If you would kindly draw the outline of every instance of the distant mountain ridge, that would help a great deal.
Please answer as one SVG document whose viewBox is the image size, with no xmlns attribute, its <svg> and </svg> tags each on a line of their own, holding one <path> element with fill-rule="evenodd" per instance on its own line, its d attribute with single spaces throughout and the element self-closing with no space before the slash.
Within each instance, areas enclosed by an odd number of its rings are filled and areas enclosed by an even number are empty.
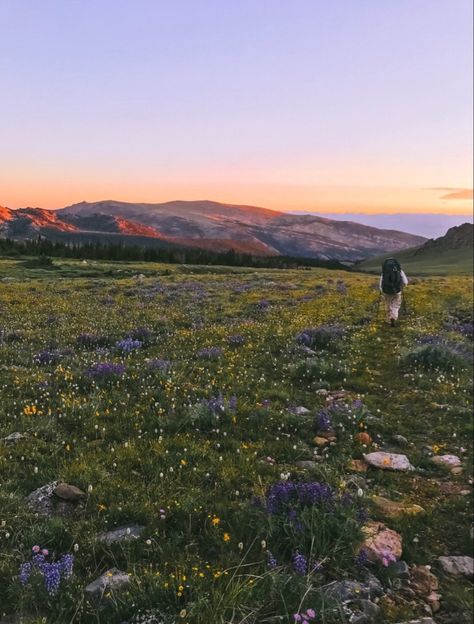
<svg viewBox="0 0 474 624">
<path fill-rule="evenodd" d="M 435 239 L 431 239 L 419 246 L 397 252 L 396 256 L 408 274 L 431 275 L 466 274 L 472 275 L 474 258 L 474 225 L 470 223 L 466 223 L 450 228 L 444 235 Z M 367 260 L 357 265 L 359 269 L 373 272 L 380 272 L 383 260 L 391 254 L 385 254 Z"/>
<path fill-rule="evenodd" d="M 284 255 L 353 261 L 387 252 L 415 246 L 425 242 L 425 238 L 395 230 L 385 230 L 347 221 L 337 221 L 314 215 L 295 215 L 247 205 L 224 204 L 207 200 L 193 201 L 175 201 L 156 204 L 122 202 L 113 200 L 96 202 L 82 202 L 55 211 L 38 208 L 13 209 L 0 208 L 0 236 L 22 239 L 43 236 L 52 240 L 73 241 L 97 240 L 101 232 L 110 240 L 154 246 L 167 244 L 223 251 L 231 250 L 258 255 Z"/>
</svg>

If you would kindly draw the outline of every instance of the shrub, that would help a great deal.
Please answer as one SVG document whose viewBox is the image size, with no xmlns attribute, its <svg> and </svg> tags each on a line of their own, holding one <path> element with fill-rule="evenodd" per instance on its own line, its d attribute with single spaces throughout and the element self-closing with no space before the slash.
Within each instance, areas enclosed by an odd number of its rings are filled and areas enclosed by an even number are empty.
<svg viewBox="0 0 474 624">
<path fill-rule="evenodd" d="M 426 369 L 435 369 L 448 372 L 466 367 L 467 363 L 465 355 L 464 355 L 448 344 L 423 344 L 405 353 L 401 360 L 402 367 L 420 367 Z"/>
</svg>

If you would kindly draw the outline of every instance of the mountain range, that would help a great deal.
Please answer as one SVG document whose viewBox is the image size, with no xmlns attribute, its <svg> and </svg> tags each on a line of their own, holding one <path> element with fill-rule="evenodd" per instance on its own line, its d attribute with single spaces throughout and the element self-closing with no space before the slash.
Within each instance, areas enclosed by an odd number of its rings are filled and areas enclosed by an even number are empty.
<svg viewBox="0 0 474 624">
<path fill-rule="evenodd" d="M 195 247 L 219 251 L 233 250 L 256 255 L 287 255 L 314 258 L 354 261 L 396 250 L 413 247 L 424 243 L 426 238 L 400 231 L 376 228 L 349 221 L 340 221 L 313 215 L 297 215 L 251 206 L 219 203 L 207 200 L 197 201 L 175 201 L 155 204 L 123 202 L 107 200 L 96 202 L 82 202 L 55 211 L 41 208 L 26 208 L 14 210 L 0 207 L 0 236 L 18 239 L 42 237 L 75 243 L 90 241 L 115 242 L 153 246 L 176 246 Z"/>
</svg>

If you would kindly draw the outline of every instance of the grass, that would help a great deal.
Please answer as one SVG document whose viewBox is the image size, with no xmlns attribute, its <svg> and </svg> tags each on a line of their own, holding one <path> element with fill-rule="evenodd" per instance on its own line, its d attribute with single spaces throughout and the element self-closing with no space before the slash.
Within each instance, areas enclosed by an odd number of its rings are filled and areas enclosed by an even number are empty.
<svg viewBox="0 0 474 624">
<path fill-rule="evenodd" d="M 450 250 L 446 250 L 441 253 L 435 249 L 430 250 L 419 255 L 415 255 L 417 248 L 397 252 L 396 255 L 408 276 L 434 276 L 438 275 L 447 276 L 468 275 L 472 275 L 473 259 L 473 248 L 465 247 L 460 249 Z M 380 273 L 383 260 L 389 257 L 393 257 L 393 253 L 364 261 L 357 266 L 358 270 L 374 273 Z"/>
<path fill-rule="evenodd" d="M 422 366 L 403 357 L 418 348 L 420 337 L 436 335 L 465 355 L 473 347 L 469 337 L 447 328 L 445 321 L 462 311 L 464 323 L 472 307 L 472 280 L 464 276 L 422 279 L 407 290 L 408 310 L 395 330 L 385 327 L 371 275 L 320 270 L 302 271 L 256 270 L 127 263 L 87 263 L 54 259 L 53 268 L 38 267 L 20 260 L 0 260 L 0 277 L 16 278 L 0 284 L 0 438 L 17 431 L 26 436 L 15 444 L 0 443 L 0 614 L 23 614 L 29 623 L 139 622 L 137 614 L 147 612 L 150 622 L 201 624 L 293 622 L 292 614 L 314 607 L 318 624 L 341 624 L 349 621 L 342 609 L 325 604 L 323 587 L 334 580 L 361 576 L 355 560 L 360 544 L 360 514 L 373 514 L 370 498 L 373 493 L 418 504 L 426 510 L 420 517 L 386 522 L 402 534 L 406 562 L 437 566 L 438 555 L 470 553 L 471 497 L 459 493 L 469 488 L 472 443 L 470 360 L 458 362 L 455 370 Z M 21 587 L 17 573 L 36 543 L 48 549 L 54 559 L 67 552 L 75 555 L 74 573 L 53 597 L 47 594 L 40 581 Z M 86 493 L 84 506 L 70 517 L 39 518 L 26 507 L 24 497 L 36 488 L 56 479 L 76 485 Z M 396 450 L 396 435 L 408 438 L 406 452 L 418 471 L 406 474 L 372 470 L 362 481 L 347 469 L 348 461 L 380 446 Z M 292 482 L 318 482 L 331 489 L 331 505 L 293 503 L 276 514 L 266 513 L 266 496 L 283 477 Z M 453 582 L 439 573 L 443 600 L 439 622 L 467 622 L 473 593 L 469 581 Z M 332 415 L 337 441 L 323 448 L 315 446 L 316 416 L 326 405 L 325 391 L 345 390 L 345 405 Z M 132 575 L 130 585 L 98 602 L 85 597 L 84 586 L 114 565 Z M 395 592 L 390 603 L 382 602 L 381 622 L 398 622 L 423 612 L 421 603 L 409 603 Z M 145 530 L 139 539 L 107 545 L 96 540 L 100 532 L 128 523 L 141 524 Z M 464 473 L 455 477 L 429 462 L 432 454 L 454 453 L 463 457 Z M 317 356 L 305 354 L 298 336 L 307 328 L 323 328 L 316 337 L 334 331 L 334 341 L 311 342 Z M 98 361 L 124 365 L 124 373 L 93 379 L 87 371 Z M 114 346 L 132 334 L 143 343 L 128 352 Z M 311 568 L 301 575 L 294 570 L 294 553 L 303 554 Z M 364 447 L 355 436 L 365 430 L 375 442 Z M 316 461 L 310 473 L 296 467 L 299 460 Z M 215 357 L 200 357 L 202 349 L 216 347 Z M 307 406 L 309 414 L 294 414 L 295 406 Z M 171 363 L 164 367 L 149 364 L 156 359 Z"/>
</svg>

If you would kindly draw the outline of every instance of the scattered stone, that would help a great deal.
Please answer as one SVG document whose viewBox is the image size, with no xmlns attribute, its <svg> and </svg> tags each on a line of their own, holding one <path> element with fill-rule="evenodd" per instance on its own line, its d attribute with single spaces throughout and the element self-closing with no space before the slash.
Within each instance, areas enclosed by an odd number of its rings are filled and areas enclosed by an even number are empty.
<svg viewBox="0 0 474 624">
<path fill-rule="evenodd" d="M 464 576 L 470 578 L 474 577 L 474 559 L 469 556 L 440 556 L 439 560 L 444 572 L 454 576 Z"/>
<path fill-rule="evenodd" d="M 462 465 L 461 461 L 459 457 L 455 455 L 447 454 L 448 455 L 436 456 L 431 458 L 432 463 L 449 469 L 452 474 L 458 474 L 462 473 Z"/>
<path fill-rule="evenodd" d="M 363 473 L 367 472 L 368 468 L 368 464 L 363 460 L 357 459 L 351 459 L 348 464 L 347 469 L 348 467 L 348 470 L 356 472 Z"/>
<path fill-rule="evenodd" d="M 339 390 L 341 391 L 330 391 L 326 396 L 326 401 L 329 402 L 335 402 L 340 401 L 346 397 L 348 393 L 343 390 Z"/>
<path fill-rule="evenodd" d="M 134 539 L 138 539 L 141 535 L 145 529 L 145 527 L 140 525 L 127 525 L 129 526 L 124 526 L 102 533 L 98 536 L 98 540 L 103 542 L 109 545 L 118 541 Z"/>
<path fill-rule="evenodd" d="M 27 506 L 33 511 L 41 516 L 45 516 L 46 517 L 52 515 L 54 506 L 52 498 L 54 490 L 58 486 L 58 481 L 53 481 L 35 490 L 28 495 L 25 500 Z"/>
<path fill-rule="evenodd" d="M 303 406 L 298 406 L 291 409 L 289 410 L 296 415 L 300 416 L 309 414 L 310 412 L 310 410 Z"/>
<path fill-rule="evenodd" d="M 25 500 L 27 507 L 32 511 L 43 517 L 60 516 L 71 516 L 80 506 L 80 501 L 85 497 L 85 493 L 74 486 L 53 481 L 39 488 L 28 495 Z M 61 486 L 67 486 L 66 488 Z"/>
<path fill-rule="evenodd" d="M 302 461 L 297 461 L 295 464 L 296 467 L 301 469 L 304 470 L 312 470 L 316 468 L 318 464 L 314 461 L 310 460 L 300 460 Z"/>
<path fill-rule="evenodd" d="M 359 433 L 355 435 L 355 441 L 359 442 L 361 444 L 368 445 L 372 444 L 373 441 L 371 435 L 366 432 L 359 432 Z"/>
<path fill-rule="evenodd" d="M 316 394 L 322 396 L 328 396 L 329 392 L 327 389 L 322 388 L 317 390 L 316 389 Z"/>
<path fill-rule="evenodd" d="M 400 622 L 397 624 L 436 624 L 436 622 L 432 619 L 434 618 L 421 618 L 418 620 L 410 620 L 406 622 Z"/>
<path fill-rule="evenodd" d="M 371 601 L 366 599 L 362 599 L 358 601 L 358 606 L 362 611 L 362 613 L 352 613 L 349 619 L 349 624 L 376 624 L 379 620 L 380 613 L 381 609 L 378 605 Z"/>
<path fill-rule="evenodd" d="M 14 432 L 3 438 L 3 441 L 7 444 L 15 444 L 21 440 L 26 438 L 26 436 L 25 436 L 19 432 Z"/>
<path fill-rule="evenodd" d="M 406 455 L 400 454 L 378 451 L 363 455 L 364 459 L 369 465 L 382 469 L 387 469 L 397 471 L 409 471 L 414 469 Z"/>
<path fill-rule="evenodd" d="M 405 561 L 401 560 L 393 563 L 389 566 L 388 570 L 391 576 L 399 579 L 406 580 L 410 579 L 410 569 L 408 565 Z"/>
<path fill-rule="evenodd" d="M 95 597 L 101 598 L 106 591 L 116 590 L 130 583 L 130 578 L 128 574 L 116 568 L 112 568 L 85 587 L 85 592 Z"/>
<path fill-rule="evenodd" d="M 337 438 L 334 432 L 332 431 L 321 431 L 321 430 L 317 432 L 317 436 L 325 439 L 330 442 L 333 442 L 337 440 Z"/>
<path fill-rule="evenodd" d="M 1 279 L 2 282 L 7 283 L 13 282 L 17 280 L 13 277 L 5 277 Z"/>
<path fill-rule="evenodd" d="M 392 501 L 381 496 L 373 496 L 372 501 L 378 513 L 387 518 L 399 518 L 405 515 L 415 515 L 425 511 L 422 507 L 416 504 L 411 504 L 400 502 Z"/>
<path fill-rule="evenodd" d="M 410 588 L 429 605 L 434 613 L 438 611 L 440 607 L 439 600 L 440 602 L 441 596 L 437 592 L 439 585 L 437 577 L 425 566 L 415 566 L 410 567 Z"/>
<path fill-rule="evenodd" d="M 329 440 L 326 438 L 320 436 L 316 436 L 313 438 L 313 442 L 316 446 L 321 447 L 323 447 L 329 444 Z"/>
<path fill-rule="evenodd" d="M 407 438 L 402 435 L 398 434 L 397 434 L 393 436 L 393 440 L 401 447 L 407 447 L 409 444 L 409 442 Z"/>
<path fill-rule="evenodd" d="M 77 502 L 86 496 L 85 492 L 73 485 L 65 483 L 59 483 L 53 491 L 54 495 L 61 499 L 71 502 Z"/>
<path fill-rule="evenodd" d="M 374 521 L 369 521 L 361 528 L 366 536 L 361 548 L 366 554 L 369 560 L 373 562 L 379 562 L 386 566 L 400 558 L 402 553 L 402 536 L 395 531 L 387 527 L 383 523 Z"/>
<path fill-rule="evenodd" d="M 317 355 L 317 352 L 313 350 L 305 345 L 300 345 L 299 347 L 299 351 L 309 357 L 313 357 Z"/>
</svg>

